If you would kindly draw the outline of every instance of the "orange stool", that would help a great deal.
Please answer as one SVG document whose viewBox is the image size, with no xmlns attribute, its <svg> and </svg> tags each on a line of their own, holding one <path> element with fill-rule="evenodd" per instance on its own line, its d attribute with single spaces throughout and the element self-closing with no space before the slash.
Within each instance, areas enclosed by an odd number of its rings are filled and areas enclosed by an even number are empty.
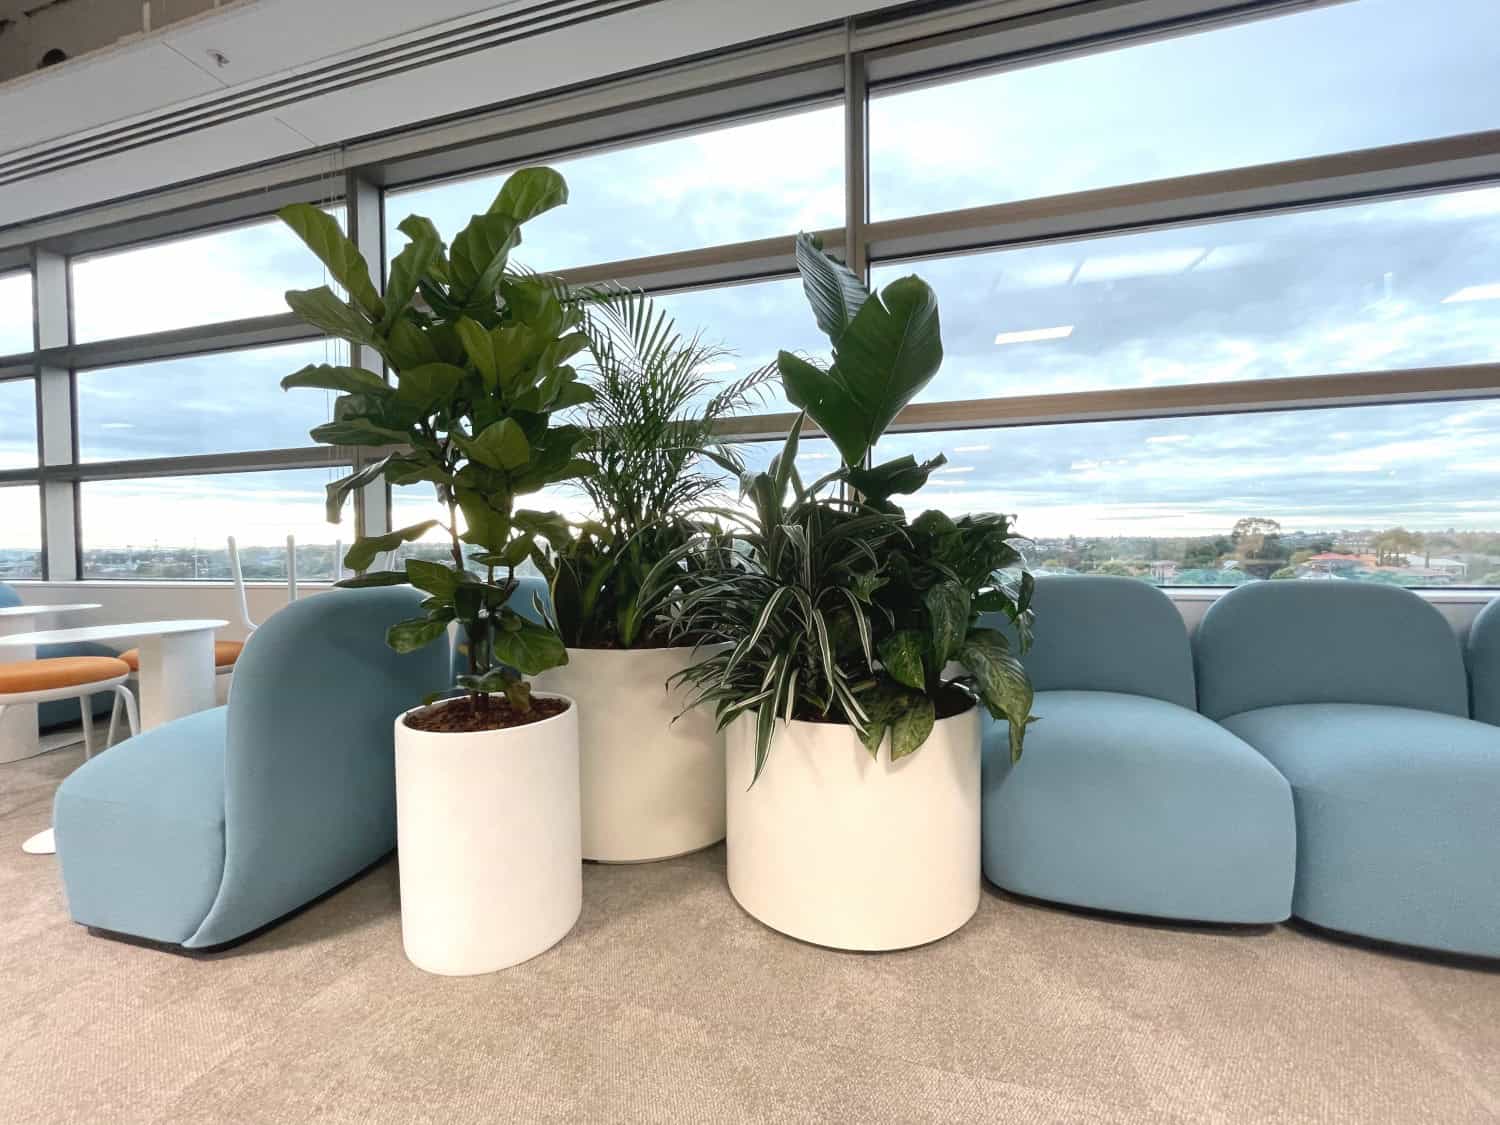
<svg viewBox="0 0 1500 1125">
<path fill-rule="evenodd" d="M 215 641 L 214 647 L 215 670 L 220 673 L 231 670 L 244 646 L 242 641 Z M 122 653 L 119 658 L 127 665 L 132 673 L 139 673 L 140 653 L 139 648 L 132 648 Z"/>
</svg>

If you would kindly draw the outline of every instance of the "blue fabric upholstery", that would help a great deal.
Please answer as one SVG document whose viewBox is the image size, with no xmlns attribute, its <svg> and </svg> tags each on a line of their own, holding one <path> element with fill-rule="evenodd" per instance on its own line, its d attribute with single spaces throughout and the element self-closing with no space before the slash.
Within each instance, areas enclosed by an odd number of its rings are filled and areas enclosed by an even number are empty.
<svg viewBox="0 0 1500 1125">
<path fill-rule="evenodd" d="M 1278 580 L 1244 584 L 1221 596 L 1204 615 L 1195 639 L 1199 711 L 1214 719 L 1266 707 L 1310 703 L 1361 703 L 1414 708 L 1460 716 L 1469 714 L 1461 649 L 1453 630 L 1437 610 L 1411 591 L 1398 587 L 1346 581 Z"/>
<path fill-rule="evenodd" d="M 188 717 L 137 736 L 87 763 L 67 778 L 58 791 L 54 820 L 64 881 L 73 918 L 85 924 L 195 948 L 224 944 L 264 926 L 345 881 L 392 849 L 395 838 L 393 727 L 395 716 L 447 682 L 448 654 L 439 643 L 404 657 L 385 646 L 384 633 L 394 622 L 417 615 L 421 594 L 407 587 L 335 591 L 298 601 L 272 616 L 252 635 L 238 661 L 230 706 Z"/>
<path fill-rule="evenodd" d="M 77 725 L 81 720 L 78 701 L 74 699 L 53 700 L 38 705 L 38 725 L 44 730 L 62 726 Z M 43 659 L 77 656 L 118 656 L 117 649 L 95 642 L 77 642 L 68 644 L 46 645 L 37 647 L 37 659 Z M 23 605 L 23 600 L 13 586 L 0 581 L 0 609 Z M 108 717 L 115 697 L 111 691 L 92 696 L 93 714 Z"/>
<path fill-rule="evenodd" d="M 505 604 L 525 618 L 539 624 L 543 623 L 541 615 L 536 611 L 534 599 L 538 597 L 550 614 L 551 610 L 550 593 L 546 581 L 538 576 L 523 576 L 518 579 L 518 586 Z M 466 639 L 460 629 L 455 638 L 452 649 L 452 677 L 469 673 Z"/>
<path fill-rule="evenodd" d="M 1387 941 L 1466 954 L 1500 957 L 1500 731 L 1484 724 L 1432 711 L 1363 704 L 1324 703 L 1271 707 L 1227 717 L 1222 723 L 1265 755 L 1292 784 L 1298 825 L 1295 915 L 1327 928 Z"/>
<path fill-rule="evenodd" d="M 983 863 L 986 876 L 997 885 L 1018 893 L 1079 906 L 1167 918 L 1230 923 L 1266 923 L 1284 920 L 1290 914 L 1295 842 L 1291 797 L 1287 783 L 1265 759 L 1224 729 L 1188 709 L 1147 696 L 1100 692 L 1049 691 L 1038 693 L 1023 759 L 1012 767 L 1004 726 L 987 724 L 983 762 Z"/>
<path fill-rule="evenodd" d="M 1196 706 L 1191 651 L 1182 617 L 1163 592 L 1143 581 L 1125 577 L 1081 575 L 1077 576 L 1043 576 L 1037 579 L 1033 602 L 1038 624 L 1033 647 L 1023 660 L 1035 689 L 1113 692 L 1153 697 L 1191 709 Z M 990 615 L 985 623 L 993 627 L 1004 627 L 1001 615 Z"/>
<path fill-rule="evenodd" d="M 1261 923 L 1283 920 L 1290 911 L 1295 836 L 1290 792 L 1283 778 L 1248 746 L 1191 710 L 1195 699 L 1191 650 L 1183 619 L 1162 592 L 1134 579 L 1097 576 L 1043 576 L 1035 590 L 1036 639 L 1024 662 L 1038 690 L 1024 757 L 1013 767 L 1004 726 L 986 722 L 982 807 L 984 872 L 993 883 L 1018 893 L 1084 907 L 1184 920 Z M 992 616 L 983 623 L 1003 628 Z"/>
<path fill-rule="evenodd" d="M 1467 644 L 1467 663 L 1470 687 L 1471 714 L 1474 719 L 1493 725 L 1500 725 L 1500 598 L 1492 601 L 1478 614 L 1471 627 Z"/>
<path fill-rule="evenodd" d="M 54 829 L 72 917 L 90 926 L 174 944 L 188 941 L 212 906 L 221 885 L 224 862 L 224 751 L 227 708 L 221 707 L 189 716 L 127 741 L 94 758 L 66 779 L 55 803 Z"/>
</svg>

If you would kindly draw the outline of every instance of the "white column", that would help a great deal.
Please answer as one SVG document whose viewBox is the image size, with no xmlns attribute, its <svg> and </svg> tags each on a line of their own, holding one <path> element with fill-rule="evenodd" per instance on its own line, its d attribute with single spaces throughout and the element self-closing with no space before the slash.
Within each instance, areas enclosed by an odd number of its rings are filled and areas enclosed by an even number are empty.
<svg viewBox="0 0 1500 1125">
<path fill-rule="evenodd" d="M 46 579 L 54 581 L 70 581 L 78 579 L 79 540 L 76 485 L 71 481 L 46 478 L 45 468 L 71 465 L 75 459 L 75 445 L 72 373 L 67 367 L 38 360 L 37 375 L 40 409 L 39 453 L 44 472 L 41 494 Z M 39 353 L 47 349 L 66 347 L 70 342 L 68 282 L 66 258 L 54 252 L 38 249 L 33 252 L 35 317 L 34 321 L 35 345 Z"/>
</svg>

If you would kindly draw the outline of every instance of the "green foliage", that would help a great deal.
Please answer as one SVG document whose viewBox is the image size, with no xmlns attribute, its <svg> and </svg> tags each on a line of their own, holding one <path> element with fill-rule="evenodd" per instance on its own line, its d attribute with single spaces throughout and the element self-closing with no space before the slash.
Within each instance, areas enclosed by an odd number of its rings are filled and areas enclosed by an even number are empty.
<svg viewBox="0 0 1500 1125">
<path fill-rule="evenodd" d="M 825 372 L 783 351 L 779 363 L 787 393 L 838 445 L 845 461 L 841 469 L 806 489 L 794 469 L 802 418 L 766 472 L 742 476 L 741 488 L 751 513 L 724 510 L 722 516 L 738 526 L 730 542 L 683 548 L 681 558 L 699 552 L 705 580 L 673 602 L 673 631 L 728 645 L 682 673 L 696 704 L 712 704 L 721 727 L 746 713 L 756 716 L 755 778 L 766 764 L 777 718 L 831 721 L 850 724 L 873 756 L 888 735 L 893 759 L 916 752 L 930 735 L 940 709 L 952 714 L 954 694 L 963 691 L 1008 725 L 1012 759 L 1020 759 L 1034 693 L 1019 657 L 1031 643 L 1033 585 L 1007 515 L 985 514 L 953 518 L 930 510 L 909 521 L 892 497 L 919 491 L 943 457 L 921 464 L 908 456 L 868 468 L 863 459 L 897 413 L 935 373 L 941 354 L 935 298 L 923 282 L 910 277 L 871 297 L 854 274 L 799 238 L 799 263 L 815 316 L 834 344 L 836 362 Z M 980 628 L 980 614 L 999 613 L 1008 628 Z"/>
<path fill-rule="evenodd" d="M 737 456 L 717 438 L 716 424 L 755 403 L 773 368 L 757 371 L 718 389 L 708 370 L 728 354 L 695 336 L 682 336 L 669 316 L 641 293 L 621 290 L 597 294 L 584 328 L 594 367 L 585 419 L 589 439 L 581 454 L 594 470 L 579 482 L 600 517 L 584 524 L 560 551 L 551 586 L 557 620 L 567 644 L 580 647 L 630 647 L 666 641 L 655 619 L 661 600 L 693 578 L 694 571 L 687 560 L 647 592 L 646 579 L 656 565 L 703 531 L 695 516 L 711 494 L 724 483 L 714 460 L 739 473 Z"/>
<path fill-rule="evenodd" d="M 447 517 L 356 541 L 344 559 L 349 568 L 363 572 L 378 557 L 440 526 L 450 538 L 451 563 L 408 559 L 403 570 L 363 573 L 343 586 L 411 584 L 424 592 L 424 616 L 393 625 L 386 640 L 396 651 L 412 651 L 441 638 L 455 621 L 466 634 L 470 667 L 457 686 L 480 698 L 502 692 L 518 707 L 529 707 L 529 690 L 520 678 L 566 662 L 566 651 L 554 628 L 530 623 L 505 604 L 516 589 L 515 568 L 528 558 L 547 573 L 552 549 L 567 541 L 567 526 L 557 514 L 516 508 L 517 498 L 591 471 L 579 454 L 587 438 L 579 426 L 555 423 L 552 415 L 589 401 L 592 395 L 568 360 L 586 346 L 580 300 L 558 279 L 509 271 L 509 255 L 521 241 L 522 223 L 567 200 L 566 183 L 552 168 L 524 168 L 509 177 L 486 214 L 474 216 L 448 247 L 428 219 L 411 215 L 398 227 L 411 241 L 394 259 L 384 298 L 376 292 L 363 257 L 321 209 L 296 203 L 279 212 L 352 297 L 346 303 L 327 287 L 287 293 L 288 305 L 310 324 L 382 355 L 393 382 L 358 368 L 311 365 L 282 380 L 285 388 L 310 387 L 339 391 L 332 421 L 311 431 L 315 441 L 341 445 L 401 447 L 328 486 L 328 517 L 337 522 L 347 497 L 357 488 L 382 478 L 394 485 L 432 483 Z"/>
</svg>

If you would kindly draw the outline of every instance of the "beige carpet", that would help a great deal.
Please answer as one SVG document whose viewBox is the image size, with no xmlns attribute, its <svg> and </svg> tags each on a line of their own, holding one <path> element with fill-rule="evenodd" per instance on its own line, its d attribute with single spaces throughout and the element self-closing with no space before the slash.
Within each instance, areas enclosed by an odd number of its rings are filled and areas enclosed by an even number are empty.
<svg viewBox="0 0 1500 1125">
<path fill-rule="evenodd" d="M 443 980 L 413 969 L 401 955 L 395 865 L 389 862 L 329 899 L 231 953 L 198 960 L 96 938 L 67 919 L 53 859 L 23 856 L 20 840 L 46 825 L 52 788 L 79 757 L 71 751 L 0 769 L 0 1122 L 361 1122 L 1393 1122 L 1500 1122 L 1500 972 L 1386 954 L 1285 927 L 1259 932 L 1195 930 L 1100 919 L 1020 902 L 987 890 L 978 917 L 951 939 L 916 951 L 867 957 L 825 951 L 780 937 L 742 914 L 726 890 L 721 849 L 657 865 L 586 868 L 584 917 L 562 945 L 518 969 L 482 978 Z"/>
</svg>

